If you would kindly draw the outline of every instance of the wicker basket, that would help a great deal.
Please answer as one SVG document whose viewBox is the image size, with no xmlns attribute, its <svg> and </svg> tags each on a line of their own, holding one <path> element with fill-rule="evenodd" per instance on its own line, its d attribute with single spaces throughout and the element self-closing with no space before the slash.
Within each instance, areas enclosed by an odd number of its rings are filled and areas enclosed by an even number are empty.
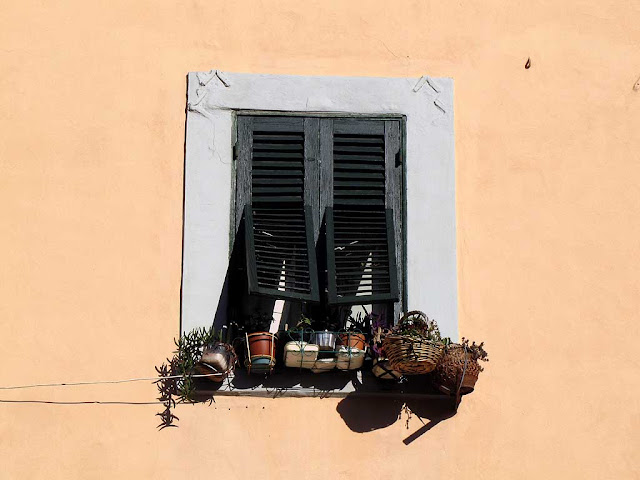
<svg viewBox="0 0 640 480">
<path fill-rule="evenodd" d="M 434 383 L 441 392 L 451 395 L 464 395 L 473 392 L 480 372 L 481 368 L 477 361 L 473 358 L 470 353 L 466 352 L 464 346 L 457 344 L 452 344 L 447 347 L 441 361 L 434 372 L 433 377 Z"/>
<path fill-rule="evenodd" d="M 396 371 L 404 375 L 416 375 L 429 373 L 435 369 L 443 354 L 444 346 L 441 342 L 433 341 L 407 335 L 395 335 L 391 334 L 386 336 L 383 341 L 382 348 L 389 361 L 389 365 Z M 400 321 L 401 322 L 411 316 L 420 316 L 426 318 L 423 312 L 416 311 L 406 312 Z"/>
<path fill-rule="evenodd" d="M 403 375 L 396 371 L 391 368 L 387 359 L 383 358 L 378 358 L 373 360 L 372 372 L 374 376 L 381 380 L 385 380 L 398 381 Z"/>
<path fill-rule="evenodd" d="M 392 369 L 404 375 L 416 375 L 429 373 L 435 369 L 438 362 L 442 356 L 444 347 L 442 343 L 438 342 L 424 340 L 419 338 L 408 336 L 388 335 L 383 342 L 383 348 Z"/>
</svg>

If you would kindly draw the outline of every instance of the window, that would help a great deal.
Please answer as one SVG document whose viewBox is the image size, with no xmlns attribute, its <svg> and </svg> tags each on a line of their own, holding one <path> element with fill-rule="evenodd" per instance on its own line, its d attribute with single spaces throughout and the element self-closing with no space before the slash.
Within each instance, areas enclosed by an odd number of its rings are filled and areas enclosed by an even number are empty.
<svg viewBox="0 0 640 480">
<path fill-rule="evenodd" d="M 240 114 L 237 118 L 235 224 L 243 229 L 245 240 L 246 269 L 249 292 L 281 299 L 320 302 L 327 305 L 383 304 L 392 311 L 401 309 L 404 245 L 403 232 L 402 117 L 358 118 L 323 116 L 293 116 Z"/>
<path fill-rule="evenodd" d="M 389 192 L 394 192 L 393 205 L 385 204 L 385 229 L 387 225 L 386 209 L 393 209 L 393 227 L 396 240 L 396 261 L 397 282 L 399 302 L 392 303 L 396 309 L 403 299 L 408 308 L 423 308 L 438 321 L 443 335 L 457 338 L 457 282 L 453 99 L 453 80 L 445 78 L 391 78 L 302 76 L 231 73 L 213 70 L 188 74 L 184 188 L 184 220 L 181 298 L 181 330 L 188 331 L 195 327 L 210 327 L 213 319 L 221 324 L 226 320 L 227 305 L 230 297 L 229 279 L 234 276 L 229 260 L 245 206 L 237 201 L 240 189 L 251 189 L 254 185 L 240 182 L 233 155 L 242 155 L 242 142 L 238 142 L 237 120 L 244 116 L 268 117 L 255 112 L 274 112 L 274 116 L 303 122 L 294 135 L 305 153 L 304 181 L 313 182 L 314 187 L 304 191 L 305 224 L 310 214 L 313 227 L 313 247 L 306 250 L 309 267 L 308 290 L 305 277 L 285 276 L 291 289 L 314 299 L 313 282 L 318 282 L 318 295 L 329 301 L 329 257 L 324 239 L 334 239 L 336 275 L 344 263 L 335 244 L 346 233 L 338 227 L 367 223 L 380 234 L 382 225 L 380 210 L 375 222 L 349 214 L 356 207 L 337 203 L 328 181 L 350 193 L 349 178 L 339 178 L 337 171 L 318 168 L 320 163 L 306 160 L 319 157 L 344 134 L 335 130 L 340 123 L 376 121 L 380 124 L 389 122 L 398 122 L 400 147 L 395 177 L 385 176 L 385 203 Z M 348 301 L 355 288 L 348 276 L 336 276 L 333 301 Z M 292 275 L 306 253 L 298 240 L 294 249 L 298 260 L 280 258 Z M 385 172 L 393 155 L 386 150 L 396 148 L 385 142 Z M 351 235 L 356 236 L 362 231 L 352 227 Z M 315 254 L 317 275 L 312 274 Z M 257 277 L 259 260 L 256 256 L 255 267 Z M 313 300 L 302 300 L 311 305 L 317 305 Z M 288 190 L 284 195 L 300 193 Z M 346 143 L 345 147 L 363 146 Z M 361 177 L 360 183 L 372 181 Z M 367 211 L 375 207 L 367 206 L 361 209 Z M 264 183 L 258 188 L 270 187 Z"/>
</svg>

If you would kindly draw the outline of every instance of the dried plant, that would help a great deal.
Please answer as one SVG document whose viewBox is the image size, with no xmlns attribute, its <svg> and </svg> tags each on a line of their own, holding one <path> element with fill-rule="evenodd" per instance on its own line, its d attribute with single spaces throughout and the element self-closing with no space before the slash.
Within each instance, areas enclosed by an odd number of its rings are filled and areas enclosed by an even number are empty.
<svg viewBox="0 0 640 480">
<path fill-rule="evenodd" d="M 379 314 L 371 313 L 367 315 L 369 323 L 371 326 L 371 348 L 376 357 L 383 357 L 384 353 L 382 347 L 383 340 L 391 331 L 388 325 L 384 314 Z"/>
<path fill-rule="evenodd" d="M 488 358 L 488 354 L 484 348 L 484 341 L 478 344 L 474 341 L 469 345 L 469 340 L 463 337 L 460 345 L 465 348 L 466 352 L 470 355 L 473 360 L 478 361 L 482 361 L 486 362 L 490 360 Z M 480 371 L 484 370 L 480 366 Z"/>
<path fill-rule="evenodd" d="M 415 337 L 426 340 L 442 342 L 442 338 L 437 324 L 435 320 L 429 318 L 421 312 L 417 311 L 413 311 L 402 317 L 398 324 L 391 328 L 391 333 L 395 335 L 399 335 Z"/>
</svg>

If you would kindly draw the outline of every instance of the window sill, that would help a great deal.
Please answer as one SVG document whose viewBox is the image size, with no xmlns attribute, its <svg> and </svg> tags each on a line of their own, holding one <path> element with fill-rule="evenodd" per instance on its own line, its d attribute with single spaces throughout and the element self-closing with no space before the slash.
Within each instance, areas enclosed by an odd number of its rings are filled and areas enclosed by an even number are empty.
<svg viewBox="0 0 640 480">
<path fill-rule="evenodd" d="M 371 372 L 362 370 L 350 372 L 336 371 L 318 374 L 308 371 L 297 371 L 293 369 L 276 370 L 271 376 L 249 375 L 244 369 L 237 369 L 234 376 L 228 378 L 219 384 L 198 378 L 197 393 L 198 397 L 210 397 L 219 395 L 265 397 L 272 398 L 291 397 L 342 398 L 349 396 L 392 397 L 423 399 L 455 400 L 449 396 L 432 389 L 426 382 L 423 376 L 412 377 L 401 383 L 386 383 L 375 378 Z"/>
</svg>

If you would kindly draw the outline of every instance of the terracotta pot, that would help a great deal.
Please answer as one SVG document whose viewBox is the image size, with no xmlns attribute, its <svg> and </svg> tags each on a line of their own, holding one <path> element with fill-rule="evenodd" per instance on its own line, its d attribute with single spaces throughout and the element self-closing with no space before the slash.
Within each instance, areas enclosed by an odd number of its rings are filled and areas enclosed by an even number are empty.
<svg viewBox="0 0 640 480">
<path fill-rule="evenodd" d="M 360 350 L 365 350 L 366 339 L 364 334 L 360 333 L 349 332 L 347 333 L 343 333 L 339 335 L 339 344 L 344 346 L 354 348 Z"/>
<path fill-rule="evenodd" d="M 275 335 L 268 332 L 257 332 L 248 335 L 248 340 L 250 352 L 250 356 L 273 356 L 275 352 L 274 345 Z"/>
</svg>

